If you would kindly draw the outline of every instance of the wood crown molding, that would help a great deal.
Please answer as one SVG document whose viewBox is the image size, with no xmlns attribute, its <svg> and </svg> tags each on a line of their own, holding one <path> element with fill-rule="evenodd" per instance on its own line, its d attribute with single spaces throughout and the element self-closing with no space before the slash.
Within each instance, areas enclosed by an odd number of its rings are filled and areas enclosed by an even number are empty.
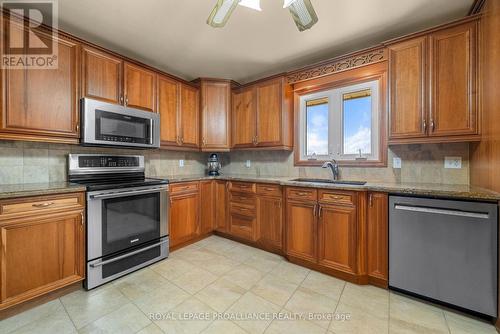
<svg viewBox="0 0 500 334">
<path fill-rule="evenodd" d="M 342 56 L 334 58 L 329 60 L 307 68 L 288 73 L 287 76 L 287 80 L 290 85 L 298 82 L 320 77 L 364 66 L 381 62 L 387 60 L 388 56 L 387 50 L 381 46 L 370 48 L 371 49 L 366 49 Z"/>
<path fill-rule="evenodd" d="M 471 6 L 469 10 L 468 15 L 472 15 L 477 14 L 481 12 L 486 0 L 475 0 L 473 4 Z"/>
</svg>

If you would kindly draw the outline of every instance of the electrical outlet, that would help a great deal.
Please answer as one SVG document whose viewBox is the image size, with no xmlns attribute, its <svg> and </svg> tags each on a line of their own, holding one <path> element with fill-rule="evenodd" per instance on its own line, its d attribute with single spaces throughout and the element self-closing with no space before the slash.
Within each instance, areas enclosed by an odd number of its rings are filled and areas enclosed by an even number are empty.
<svg viewBox="0 0 500 334">
<path fill-rule="evenodd" d="M 445 157 L 444 166 L 444 168 L 451 169 L 461 169 L 462 167 L 462 158 L 460 157 Z"/>
<path fill-rule="evenodd" d="M 246 160 L 245 165 L 246 168 L 250 168 L 251 166 L 251 161 L 250 160 Z"/>
<path fill-rule="evenodd" d="M 179 167 L 184 167 L 184 160 L 182 159 L 180 160 L 179 161 Z"/>
<path fill-rule="evenodd" d="M 397 157 L 394 157 L 393 160 L 393 168 L 397 169 L 401 169 L 402 167 L 402 162 L 401 158 Z"/>
</svg>

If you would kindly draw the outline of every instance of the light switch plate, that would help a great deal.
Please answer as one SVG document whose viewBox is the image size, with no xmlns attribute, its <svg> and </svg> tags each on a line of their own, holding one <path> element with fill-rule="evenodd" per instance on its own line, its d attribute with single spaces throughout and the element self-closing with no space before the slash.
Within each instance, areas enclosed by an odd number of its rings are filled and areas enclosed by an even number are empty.
<svg viewBox="0 0 500 334">
<path fill-rule="evenodd" d="M 179 161 L 179 167 L 184 167 L 184 160 L 182 159 L 180 160 Z"/>
<path fill-rule="evenodd" d="M 394 157 L 393 160 L 393 168 L 397 169 L 401 169 L 402 168 L 401 165 L 402 167 L 402 162 L 401 158 L 397 157 Z"/>
<path fill-rule="evenodd" d="M 451 169 L 461 169 L 462 167 L 462 158 L 460 157 L 445 157 L 444 168 Z"/>
<path fill-rule="evenodd" d="M 251 161 L 250 160 L 246 160 L 245 165 L 246 168 L 250 168 L 251 166 Z"/>
</svg>

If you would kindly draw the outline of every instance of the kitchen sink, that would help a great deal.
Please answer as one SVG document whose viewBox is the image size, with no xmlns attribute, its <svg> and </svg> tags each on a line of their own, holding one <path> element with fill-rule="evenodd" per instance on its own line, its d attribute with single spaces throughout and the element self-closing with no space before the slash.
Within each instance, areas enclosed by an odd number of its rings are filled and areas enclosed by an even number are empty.
<svg viewBox="0 0 500 334">
<path fill-rule="evenodd" d="M 363 185 L 367 183 L 366 181 L 359 181 L 339 180 L 323 179 L 303 178 L 297 178 L 290 181 L 300 182 L 317 183 L 337 184 L 342 185 Z"/>
</svg>

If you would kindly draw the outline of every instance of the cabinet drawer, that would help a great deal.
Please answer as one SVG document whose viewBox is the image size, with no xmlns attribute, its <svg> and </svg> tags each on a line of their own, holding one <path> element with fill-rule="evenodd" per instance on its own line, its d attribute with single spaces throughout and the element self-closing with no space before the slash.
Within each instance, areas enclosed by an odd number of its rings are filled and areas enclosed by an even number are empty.
<svg viewBox="0 0 500 334">
<path fill-rule="evenodd" d="M 229 190 L 232 191 L 242 192 L 251 193 L 255 193 L 256 191 L 256 185 L 255 183 L 241 182 L 235 182 L 231 181 L 229 184 Z"/>
<path fill-rule="evenodd" d="M 256 234 L 255 228 L 256 222 L 255 218 L 242 216 L 238 214 L 230 214 L 230 233 L 235 236 L 243 238 L 251 241 L 255 241 L 257 239 Z"/>
<path fill-rule="evenodd" d="M 72 209 L 80 209 L 84 207 L 84 197 L 83 193 L 75 193 L 71 194 L 48 196 L 21 198 L 6 200 L 0 202 L 0 217 L 12 215 L 36 215 L 57 210 Z"/>
<path fill-rule="evenodd" d="M 230 201 L 233 202 L 240 203 L 252 206 L 255 206 L 256 202 L 255 195 L 246 193 L 237 193 L 231 192 L 230 195 Z"/>
<path fill-rule="evenodd" d="M 230 205 L 230 210 L 231 214 L 237 214 L 252 217 L 254 217 L 256 211 L 255 206 L 251 206 L 245 205 L 238 203 L 231 202 Z"/>
<path fill-rule="evenodd" d="M 286 192 L 287 198 L 294 199 L 313 201 L 317 201 L 317 190 L 312 188 L 287 188 Z"/>
<path fill-rule="evenodd" d="M 258 184 L 257 187 L 257 193 L 260 195 L 281 197 L 282 195 L 282 191 L 280 186 L 278 185 L 264 184 Z"/>
<path fill-rule="evenodd" d="M 184 193 L 191 192 L 197 192 L 199 189 L 199 182 L 186 182 L 182 183 L 170 184 L 170 194 Z"/>
<path fill-rule="evenodd" d="M 322 202 L 330 203 L 335 204 L 344 204 L 353 205 L 355 196 L 356 195 L 352 193 L 336 192 L 321 190 L 319 192 L 319 201 Z"/>
</svg>

